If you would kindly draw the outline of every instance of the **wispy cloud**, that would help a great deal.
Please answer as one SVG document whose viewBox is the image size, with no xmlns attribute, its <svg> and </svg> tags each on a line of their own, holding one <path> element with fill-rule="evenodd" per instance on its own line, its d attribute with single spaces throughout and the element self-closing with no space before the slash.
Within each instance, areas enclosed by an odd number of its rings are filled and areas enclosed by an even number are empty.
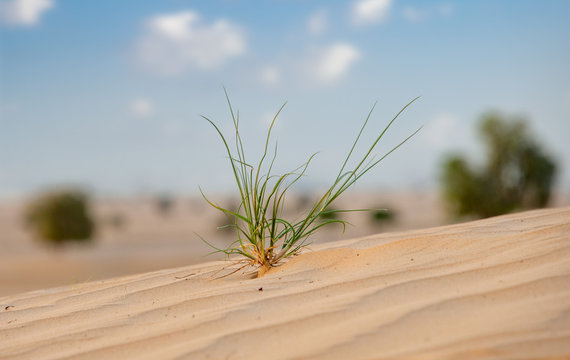
<svg viewBox="0 0 570 360">
<path fill-rule="evenodd" d="M 426 16 L 427 15 L 416 8 L 411 6 L 406 6 L 402 11 L 402 13 L 404 17 L 407 21 L 416 23 L 420 22 L 424 20 Z"/>
<path fill-rule="evenodd" d="M 359 0 L 353 4 L 352 11 L 352 20 L 354 24 L 359 25 L 367 25 L 371 24 L 380 23 L 386 20 L 389 14 L 391 8 L 392 0 Z"/>
<path fill-rule="evenodd" d="M 0 21 L 4 24 L 10 26 L 25 26 L 30 27 L 38 24 L 43 13 L 54 7 L 54 1 L 50 0 L 10 0 L 6 1 L 0 2 Z"/>
<path fill-rule="evenodd" d="M 424 7 L 420 9 L 420 8 L 412 6 L 405 6 L 402 11 L 402 16 L 408 21 L 413 23 L 417 23 L 431 19 L 436 18 L 449 17 L 453 15 L 454 9 L 453 5 L 449 4 L 440 4 L 442 5 Z"/>
<path fill-rule="evenodd" d="M 359 50 L 351 44 L 345 43 L 336 43 L 317 52 L 312 60 L 310 61 L 312 70 L 317 80 L 323 82 L 333 82 L 342 79 L 348 72 L 355 62 L 361 58 L 361 54 Z"/>
<path fill-rule="evenodd" d="M 445 3 L 447 4 L 442 4 L 438 6 L 437 11 L 441 16 L 448 17 L 452 15 L 453 15 L 455 9 L 453 5 L 454 4 Z"/>
<path fill-rule="evenodd" d="M 186 11 L 177 13 L 157 16 L 148 20 L 146 24 L 146 32 L 137 45 L 137 53 L 140 60 L 143 64 L 162 74 L 173 75 L 184 72 L 192 68 L 209 69 L 217 68 L 223 65 L 231 58 L 245 54 L 246 50 L 246 41 L 244 33 L 240 26 L 221 18 L 211 23 L 205 23 L 195 11 Z"/>
<path fill-rule="evenodd" d="M 259 76 L 261 82 L 266 85 L 273 85 L 278 84 L 281 78 L 281 73 L 278 67 L 274 65 L 268 65 L 261 69 Z"/>
<path fill-rule="evenodd" d="M 275 121 L 273 129 L 276 130 L 281 130 L 283 127 L 284 122 L 287 122 L 284 119 L 285 114 L 282 111 L 278 116 L 276 110 L 274 109 L 270 109 L 272 110 L 267 110 L 262 112 L 260 115 L 259 120 L 260 120 L 260 124 L 265 128 L 269 127 L 277 115 L 277 117 L 276 121 Z"/>
<path fill-rule="evenodd" d="M 423 136 L 428 144 L 437 150 L 441 150 L 449 146 L 455 145 L 461 134 L 457 134 L 460 130 L 460 124 L 458 118 L 452 114 L 443 112 L 434 116 L 426 125 L 423 131 Z"/>
<path fill-rule="evenodd" d="M 152 102 L 148 99 L 143 98 L 139 98 L 132 101 L 129 106 L 129 109 L 132 115 L 136 117 L 143 118 L 153 115 L 154 111 L 154 107 Z"/>
<path fill-rule="evenodd" d="M 310 16 L 307 22 L 307 29 L 310 35 L 317 36 L 323 34 L 326 30 L 328 25 L 327 14 L 325 10 L 321 9 Z"/>
</svg>

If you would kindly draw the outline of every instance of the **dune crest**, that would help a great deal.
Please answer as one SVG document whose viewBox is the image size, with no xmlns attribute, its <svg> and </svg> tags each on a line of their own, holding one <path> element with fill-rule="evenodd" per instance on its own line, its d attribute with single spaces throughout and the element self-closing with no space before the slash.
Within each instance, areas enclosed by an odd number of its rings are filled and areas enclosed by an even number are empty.
<svg viewBox="0 0 570 360">
<path fill-rule="evenodd" d="M 229 263 L 214 262 L 22 294 L 0 298 L 0 359 L 106 358 L 167 359 L 171 358 L 254 359 L 272 358 L 353 359 L 397 358 L 430 359 L 570 358 L 570 208 L 531 211 L 461 224 L 397 233 L 383 234 L 319 245 L 256 279 L 251 279 L 251 269 L 215 280 L 216 273 Z"/>
</svg>

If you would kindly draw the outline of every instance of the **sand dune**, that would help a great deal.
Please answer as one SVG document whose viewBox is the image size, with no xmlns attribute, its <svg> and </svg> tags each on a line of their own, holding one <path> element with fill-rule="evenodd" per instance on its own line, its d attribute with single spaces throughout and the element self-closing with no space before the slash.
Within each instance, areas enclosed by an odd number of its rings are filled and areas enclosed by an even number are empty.
<svg viewBox="0 0 570 360">
<path fill-rule="evenodd" d="M 416 359 L 501 359 L 570 358 L 570 208 L 533 211 L 462 224 L 407 232 L 383 234 L 319 245 L 255 280 L 245 270 L 221 279 L 214 279 L 216 272 L 229 263 L 214 262 L 100 281 L 0 298 L 0 359 L 102 358 L 171 359 L 175 358 L 248 359 L 279 359 L 290 358 L 337 359 L 405 358 Z"/>
</svg>

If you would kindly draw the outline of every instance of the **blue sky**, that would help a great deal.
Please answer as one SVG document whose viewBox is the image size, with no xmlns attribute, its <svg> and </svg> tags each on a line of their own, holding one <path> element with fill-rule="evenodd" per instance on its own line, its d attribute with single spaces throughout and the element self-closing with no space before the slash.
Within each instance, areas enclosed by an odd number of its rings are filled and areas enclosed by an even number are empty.
<svg viewBox="0 0 570 360">
<path fill-rule="evenodd" d="M 134 0 L 106 1 L 48 0 L 0 0 L 0 195 L 22 194 L 58 184 L 80 184 L 102 194 L 129 194 L 144 191 L 196 193 L 199 184 L 209 191 L 231 191 L 233 186 L 224 153 L 215 132 L 199 115 L 211 117 L 229 134 L 231 127 L 222 87 L 227 88 L 235 108 L 240 110 L 244 137 L 253 160 L 257 158 L 268 121 L 284 101 L 289 101 L 274 132 L 279 141 L 279 168 L 283 170 L 294 167 L 319 150 L 305 183 L 310 187 L 329 183 L 372 104 L 378 101 L 365 142 L 412 98 L 422 96 L 397 122 L 379 148 L 380 155 L 423 124 L 424 130 L 356 185 L 361 189 L 437 189 L 438 169 L 444 155 L 458 150 L 479 161 L 484 157 L 475 130 L 479 116 L 490 109 L 527 117 L 538 140 L 555 156 L 561 168 L 557 186 L 570 190 L 570 44 L 570 1 L 410 1 L 398 0 L 308 1 L 232 1 Z"/>
</svg>

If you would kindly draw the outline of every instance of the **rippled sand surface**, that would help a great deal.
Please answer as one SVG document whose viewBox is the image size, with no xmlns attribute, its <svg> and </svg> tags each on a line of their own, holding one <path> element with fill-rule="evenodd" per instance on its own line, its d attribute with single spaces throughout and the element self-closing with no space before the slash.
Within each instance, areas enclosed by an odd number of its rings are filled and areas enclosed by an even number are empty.
<svg viewBox="0 0 570 360">
<path fill-rule="evenodd" d="M 237 266 L 224 262 L 212 262 L 0 298 L 0 359 L 108 358 L 161 359 L 189 358 L 234 359 L 392 359 L 503 359 L 570 358 L 570 207 L 527 212 L 456 225 L 405 232 L 384 234 L 318 245 L 256 280 L 246 269 L 225 278 L 215 278 Z"/>
</svg>

